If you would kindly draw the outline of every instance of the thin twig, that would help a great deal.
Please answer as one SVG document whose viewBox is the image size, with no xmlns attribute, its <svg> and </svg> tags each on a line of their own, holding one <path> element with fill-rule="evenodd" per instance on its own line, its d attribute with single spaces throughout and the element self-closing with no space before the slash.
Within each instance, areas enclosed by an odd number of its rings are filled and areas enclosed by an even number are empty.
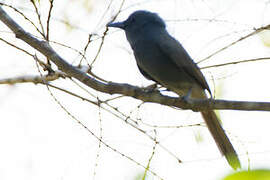
<svg viewBox="0 0 270 180">
<path fill-rule="evenodd" d="M 11 85 L 19 83 L 35 83 L 33 84 L 43 83 L 45 81 L 47 82 L 56 80 L 60 78 L 60 77 L 64 77 L 63 74 L 59 73 L 55 73 L 45 76 L 25 76 L 21 76 L 12 78 L 0 79 L 0 84 L 7 84 Z"/>
<path fill-rule="evenodd" d="M 257 29 L 254 29 L 254 31 L 250 33 L 245 36 L 242 37 L 235 41 L 234 41 L 226 46 L 216 51 L 205 58 L 197 62 L 198 64 L 205 61 L 210 58 L 223 51 L 236 44 L 236 43 L 240 43 L 239 42 L 244 40 L 262 31 L 266 29 L 269 29 L 270 27 L 270 25 L 266 25 L 266 26 L 261 27 Z"/>
<path fill-rule="evenodd" d="M 86 55 L 86 52 L 88 47 L 92 40 L 92 36 L 95 34 L 89 34 L 88 36 L 88 40 L 84 48 L 82 55 L 82 57 L 79 63 L 79 67 L 81 65 L 82 61 Z M 89 65 L 88 61 L 86 61 L 87 64 L 90 68 L 90 63 Z"/>
<path fill-rule="evenodd" d="M 49 87 L 49 85 L 44 79 L 43 84 L 46 85 L 47 89 L 51 96 L 58 105 L 74 120 L 86 130 L 96 139 L 106 147 L 110 149 L 118 154 L 119 154 L 129 160 L 133 162 L 139 166 L 143 167 L 145 169 L 148 167 L 146 167 L 143 165 L 129 156 L 125 155 L 127 154 L 122 153 L 115 148 L 114 148 L 103 141 L 102 138 L 100 138 L 96 135 L 85 125 L 81 121 L 68 111 L 66 107 L 64 107 L 62 103 L 56 98 L 52 92 Z M 159 177 L 157 178 L 164 180 L 159 175 L 152 170 L 149 170 L 149 167 L 148 170 L 148 171 L 152 173 L 154 176 Z M 41 77 L 42 79 L 43 75 L 41 73 L 41 72 L 38 65 L 38 61 L 36 61 L 36 64 Z M 100 105 L 98 102 L 98 106 L 100 107 Z M 33 57 L 36 58 L 36 56 Z"/>
<path fill-rule="evenodd" d="M 0 38 L 0 40 L 9 45 L 19 50 L 20 51 L 21 51 L 28 55 L 33 57 L 34 55 L 23 49 L 7 41 L 2 38 Z"/>
<path fill-rule="evenodd" d="M 53 96 L 54 99 L 69 116 L 73 119 L 80 125 L 85 129 L 96 139 L 106 147 L 110 149 L 118 154 L 119 154 L 129 160 L 133 162 L 139 166 L 143 167 L 144 169 L 148 168 L 146 167 L 129 156 L 126 155 L 122 153 L 116 149 L 106 143 L 100 138 L 96 135 L 87 127 L 78 119 L 67 110 L 57 99 Z M 53 87 L 60 90 L 61 89 L 61 91 L 68 92 L 68 94 L 70 94 L 77 97 L 81 98 L 83 98 L 79 96 L 66 90 L 62 89 L 57 87 L 50 84 L 44 84 L 51 87 Z M 150 172 L 155 176 L 159 178 L 159 179 L 163 179 L 158 174 L 151 170 L 147 170 Z M 91 103 L 97 105 L 99 104 L 92 101 L 88 100 L 84 98 L 82 99 L 86 100 Z M 104 108 L 102 109 L 106 110 L 108 109 L 104 109 Z M 103 108 L 101 106 L 99 107 Z"/>
<path fill-rule="evenodd" d="M 111 6 L 114 0 L 110 0 L 110 1 L 107 7 L 104 11 L 96 26 L 97 27 L 100 25 L 106 14 L 107 13 L 108 13 Z"/>
<path fill-rule="evenodd" d="M 30 0 L 30 1 L 34 7 L 36 14 L 38 18 L 39 23 L 42 31 L 42 33 L 41 33 L 44 38 L 46 39 L 45 32 L 41 19 L 41 16 L 35 2 L 35 0 Z"/>
<path fill-rule="evenodd" d="M 245 63 L 252 62 L 261 61 L 270 60 L 270 57 L 264 57 L 260 58 L 257 58 L 244 60 L 240 60 L 226 63 L 213 65 L 208 66 L 200 67 L 200 69 L 205 69 L 209 68 L 220 67 L 224 66 L 237 64 L 241 63 Z"/>
<path fill-rule="evenodd" d="M 35 55 L 30 53 L 27 51 L 7 41 L 1 38 L 0 37 L 0 41 L 2 41 L 11 46 L 19 50 L 20 51 L 21 51 L 26 54 L 32 57 L 36 56 Z M 42 66 L 44 70 L 49 70 L 50 72 L 54 72 L 54 71 L 50 66 L 38 59 L 37 60 L 41 66 Z"/>
<path fill-rule="evenodd" d="M 119 99 L 126 96 L 123 95 L 120 95 L 115 97 L 102 101 L 105 103 L 107 103 L 114 100 Z"/>
<path fill-rule="evenodd" d="M 126 123 L 140 132 L 144 134 L 149 138 L 152 140 L 154 140 L 154 137 L 153 137 L 145 132 L 145 131 L 139 128 L 133 124 L 128 121 L 129 119 L 135 122 L 135 120 L 131 119 L 131 118 L 120 111 L 115 107 L 109 104 L 104 101 L 99 101 L 99 103 L 94 103 L 92 104 L 97 105 L 101 103 L 106 105 L 121 115 L 122 116 L 120 116 L 116 114 L 111 111 L 110 111 L 102 106 L 100 106 L 102 109 L 111 113 L 118 118 L 122 120 Z M 183 162 L 177 156 L 164 146 L 163 145 L 159 143 L 159 146 L 166 152 L 174 158 L 180 163 Z M 98 98 L 95 96 L 86 89 L 78 84 L 83 90 L 96 99 Z M 78 97 L 76 94 L 73 96 Z M 75 81 L 74 81 L 71 79 L 73 82 L 77 82 Z M 123 116 L 124 118 L 120 117 Z M 66 91 L 65 89 L 64 91 Z M 79 98 L 81 98 L 80 96 Z"/>
<path fill-rule="evenodd" d="M 211 18 L 213 19 L 203 18 L 187 18 L 183 19 L 169 19 L 165 21 L 168 22 L 188 22 L 192 21 L 195 22 L 199 22 L 203 21 L 213 23 L 211 22 L 220 23 L 224 23 L 228 24 L 237 25 L 245 26 L 250 28 L 254 28 L 252 26 L 248 24 L 244 24 L 237 22 L 235 22 L 223 19 L 219 19 Z"/>
<path fill-rule="evenodd" d="M 97 28 L 100 24 L 102 20 L 105 16 L 111 6 L 111 5 L 113 1 L 114 0 L 111 0 L 103 14 L 99 20 L 97 26 L 96 24 Z M 85 57 L 87 49 L 89 45 L 92 41 L 92 36 L 95 34 L 90 33 L 92 34 L 89 34 L 87 43 L 86 44 L 84 48 L 83 54 Z M 79 65 L 80 65 L 83 59 L 81 59 Z M 87 63 L 88 65 L 88 62 Z M 89 66 L 90 68 L 90 65 Z"/>
<path fill-rule="evenodd" d="M 205 47 L 199 50 L 202 52 L 203 52 L 206 47 L 214 43 L 219 40 L 221 40 L 223 38 L 234 35 L 234 34 L 238 34 L 243 33 L 248 31 L 249 33 L 250 31 L 250 29 L 244 29 L 240 31 L 234 31 L 224 34 L 213 39 L 210 39 L 212 40 L 208 42 L 203 46 Z"/>
<path fill-rule="evenodd" d="M 154 125 L 152 124 L 146 123 L 142 121 L 141 122 L 141 123 L 149 127 L 156 128 L 168 129 L 172 128 L 176 129 L 181 128 L 194 127 L 201 126 L 205 125 L 202 123 L 193 124 L 187 125 L 181 125 L 167 126 Z"/>
<path fill-rule="evenodd" d="M 96 55 L 91 63 L 89 69 L 90 67 L 90 72 L 93 65 L 97 59 L 100 53 L 104 43 L 105 37 L 106 36 L 109 29 L 106 25 L 106 28 L 101 39 L 101 42 L 97 52 Z M 125 0 L 121 0 L 123 1 L 121 3 L 118 11 L 112 19 L 111 21 L 114 21 L 120 13 L 123 6 L 125 2 Z"/>
<path fill-rule="evenodd" d="M 82 55 L 82 58 L 86 60 L 87 63 L 87 59 L 83 52 L 80 51 L 72 47 L 59 42 L 54 41 L 50 40 L 48 41 L 51 43 L 53 43 L 66 48 L 70 49 L 75 52 L 79 54 L 81 57 Z"/>
<path fill-rule="evenodd" d="M 100 155 L 101 147 L 102 144 L 101 141 L 99 141 L 98 146 L 98 150 L 96 156 L 94 168 L 93 179 L 94 180 L 96 176 L 97 166 L 98 168 L 98 163 Z M 98 109 L 99 123 L 99 139 L 102 140 L 103 138 L 102 133 L 103 135 L 102 120 L 101 113 L 101 109 L 99 105 Z"/>
<path fill-rule="evenodd" d="M 31 24 L 32 24 L 37 31 L 40 35 L 44 36 L 37 26 L 33 23 L 34 22 L 30 20 L 26 15 L 16 8 L 10 5 L 0 2 L 0 5 L 8 7 L 12 9 L 16 12 L 18 13 L 26 20 Z"/>
<path fill-rule="evenodd" d="M 49 0 L 50 4 L 50 6 L 47 19 L 47 30 L 46 39 L 48 42 L 49 38 L 49 32 L 50 28 L 49 30 L 50 25 L 51 13 L 53 8 L 53 4 L 54 0 Z"/>
<path fill-rule="evenodd" d="M 142 180 L 145 180 L 146 178 L 147 172 L 150 167 L 150 164 L 152 160 L 155 153 L 156 147 L 158 143 L 158 141 L 156 139 L 157 134 L 156 136 L 156 130 L 154 130 L 155 134 L 155 142 L 154 140 L 155 143 L 152 149 L 152 152 L 147 164 L 147 168 L 145 170 Z"/>
</svg>

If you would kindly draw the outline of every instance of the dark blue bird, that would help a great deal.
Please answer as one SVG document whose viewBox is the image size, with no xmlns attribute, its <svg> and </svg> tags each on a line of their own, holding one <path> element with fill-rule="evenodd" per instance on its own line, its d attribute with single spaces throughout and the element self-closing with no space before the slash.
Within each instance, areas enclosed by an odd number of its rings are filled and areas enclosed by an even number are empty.
<svg viewBox="0 0 270 180">
<path fill-rule="evenodd" d="M 175 39 L 167 32 L 165 22 L 155 13 L 141 10 L 133 13 L 124 22 L 110 23 L 109 22 L 108 27 L 114 27 L 123 29 L 125 31 L 126 37 L 133 50 L 137 64 L 141 73 L 148 79 L 152 80 L 158 83 L 181 96 L 189 95 L 189 97 L 194 98 L 203 99 L 207 98 L 205 91 L 206 89 L 211 95 L 211 92 L 205 78 L 200 70 L 186 51 L 179 42 Z M 230 141 L 222 127 L 217 116 L 213 110 L 209 110 L 207 111 L 202 111 L 201 113 L 209 130 L 213 137 L 220 151 L 226 158 L 233 169 L 237 169 L 241 167 L 238 157 Z"/>
</svg>

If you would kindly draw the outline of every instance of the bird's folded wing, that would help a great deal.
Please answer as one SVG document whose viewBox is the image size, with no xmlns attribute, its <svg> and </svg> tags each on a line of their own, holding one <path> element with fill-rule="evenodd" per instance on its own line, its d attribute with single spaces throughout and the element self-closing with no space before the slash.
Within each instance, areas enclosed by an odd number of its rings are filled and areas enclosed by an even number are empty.
<svg viewBox="0 0 270 180">
<path fill-rule="evenodd" d="M 194 78 L 197 83 L 204 89 L 208 90 L 211 95 L 211 92 L 205 78 L 202 73 L 198 67 L 193 61 L 186 51 L 179 42 L 168 34 L 167 36 L 161 36 L 159 37 L 163 39 L 157 43 L 157 44 L 162 52 L 169 56 L 172 61 L 180 68 L 186 72 L 190 77 Z"/>
</svg>

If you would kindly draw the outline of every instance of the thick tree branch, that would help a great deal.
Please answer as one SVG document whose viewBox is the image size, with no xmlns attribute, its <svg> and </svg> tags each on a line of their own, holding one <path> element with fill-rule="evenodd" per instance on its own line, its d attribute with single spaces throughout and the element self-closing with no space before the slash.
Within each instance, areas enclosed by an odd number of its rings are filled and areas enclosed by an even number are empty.
<svg viewBox="0 0 270 180">
<path fill-rule="evenodd" d="M 77 68 L 71 65 L 54 51 L 47 41 L 39 40 L 26 31 L 21 27 L 0 7 L 0 20 L 13 31 L 17 38 L 22 40 L 37 50 L 57 65 L 58 68 L 69 76 L 75 78 L 86 85 L 96 90 L 104 93 L 113 94 L 121 94 L 127 96 L 133 97 L 141 100 L 145 102 L 152 102 L 161 104 L 171 106 L 177 107 L 183 109 L 191 109 L 195 111 L 201 111 L 209 109 L 222 109 L 245 110 L 253 110 L 270 111 L 270 103 L 266 102 L 253 102 L 235 101 L 215 100 L 211 99 L 207 100 L 197 100 L 191 99 L 187 102 L 178 98 L 162 95 L 158 90 L 152 91 L 148 91 L 142 88 L 141 88 L 127 84 L 116 83 L 112 82 L 103 82 L 99 81 Z"/>
</svg>

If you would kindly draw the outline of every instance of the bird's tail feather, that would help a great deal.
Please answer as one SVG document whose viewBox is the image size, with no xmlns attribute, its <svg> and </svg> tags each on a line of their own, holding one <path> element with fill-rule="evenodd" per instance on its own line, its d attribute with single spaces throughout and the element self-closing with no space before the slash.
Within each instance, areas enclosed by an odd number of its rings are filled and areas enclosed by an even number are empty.
<svg viewBox="0 0 270 180">
<path fill-rule="evenodd" d="M 213 110 L 208 110 L 210 111 L 202 111 L 201 113 L 204 120 L 208 128 L 218 147 L 222 155 L 224 155 L 232 168 L 235 169 L 241 168 L 241 165 L 238 156 L 225 132 L 220 123 L 219 119 L 216 114 Z M 193 88 L 192 90 L 191 97 L 193 98 L 197 98 L 206 99 L 207 97 L 204 91 L 204 90 L 199 87 L 197 88 Z"/>
<path fill-rule="evenodd" d="M 226 158 L 228 162 L 233 169 L 236 169 L 241 168 L 241 165 L 236 152 L 233 147 L 230 141 L 222 127 L 216 114 L 213 110 L 209 110 L 211 111 L 205 111 L 201 112 L 202 115 L 208 128 L 216 143 L 220 151 Z"/>
</svg>

